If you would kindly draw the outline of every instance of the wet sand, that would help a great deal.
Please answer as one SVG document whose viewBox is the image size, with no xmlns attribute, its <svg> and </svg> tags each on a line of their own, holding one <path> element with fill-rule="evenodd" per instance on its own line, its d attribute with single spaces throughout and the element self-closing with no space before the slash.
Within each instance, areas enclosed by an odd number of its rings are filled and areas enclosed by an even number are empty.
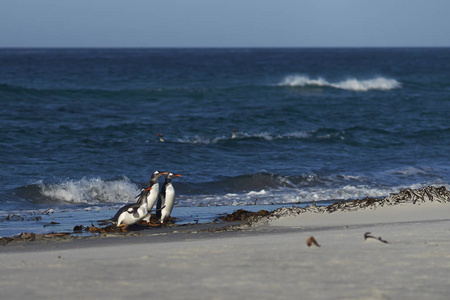
<svg viewBox="0 0 450 300">
<path fill-rule="evenodd" d="M 2 266 L 0 289 L 5 299 L 89 299 L 266 299 L 447 299 L 450 292 L 448 277 L 450 273 L 450 203 L 427 202 L 404 204 L 329 213 L 310 212 L 272 216 L 250 226 L 244 225 L 232 228 L 225 224 L 205 224 L 145 231 L 135 235 L 131 234 L 96 238 L 56 239 L 16 242 L 0 247 L 0 262 Z M 307 247 L 306 240 L 313 235 L 320 246 Z M 363 239 L 368 231 L 373 238 Z"/>
</svg>

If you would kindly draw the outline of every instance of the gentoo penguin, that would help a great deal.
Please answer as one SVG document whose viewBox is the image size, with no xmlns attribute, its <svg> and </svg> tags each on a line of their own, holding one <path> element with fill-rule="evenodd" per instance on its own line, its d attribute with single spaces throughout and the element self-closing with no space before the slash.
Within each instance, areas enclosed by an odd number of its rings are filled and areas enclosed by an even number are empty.
<svg viewBox="0 0 450 300">
<path fill-rule="evenodd" d="M 169 218 L 172 211 L 174 205 L 175 191 L 172 184 L 172 179 L 176 177 L 181 177 L 182 175 L 170 173 L 166 176 L 164 184 L 161 190 L 159 199 L 157 205 L 157 210 L 156 214 L 157 220 L 159 217 L 161 224 Z"/>
<path fill-rule="evenodd" d="M 165 142 L 163 138 L 163 135 L 161 134 L 157 134 L 157 135 L 159 138 L 159 142 Z"/>
<path fill-rule="evenodd" d="M 151 213 L 151 211 L 158 198 L 159 192 L 159 185 L 158 180 L 162 175 L 166 175 L 169 173 L 167 172 L 163 172 L 155 171 L 152 175 L 150 180 L 148 184 L 147 183 L 147 188 L 151 187 L 151 190 L 148 197 L 148 212 L 147 216 L 142 220 L 144 220 L 148 222 L 150 221 Z"/>
<path fill-rule="evenodd" d="M 148 198 L 150 191 L 153 188 L 149 187 L 142 190 L 137 203 L 130 204 L 126 205 L 120 209 L 115 215 L 112 220 L 116 223 L 116 226 L 121 227 L 125 227 L 136 223 L 142 220 L 148 213 Z"/>
<path fill-rule="evenodd" d="M 234 139 L 236 138 L 236 129 L 233 129 L 232 135 L 231 138 Z"/>
</svg>

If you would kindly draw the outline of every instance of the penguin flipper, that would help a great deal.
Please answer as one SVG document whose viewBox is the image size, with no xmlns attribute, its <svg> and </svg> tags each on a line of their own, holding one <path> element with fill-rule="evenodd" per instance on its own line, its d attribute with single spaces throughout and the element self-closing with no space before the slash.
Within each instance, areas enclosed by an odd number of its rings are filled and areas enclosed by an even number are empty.
<svg viewBox="0 0 450 300">
<path fill-rule="evenodd" d="M 157 200 L 155 212 L 156 221 L 157 220 L 161 218 L 161 210 L 164 209 L 160 206 L 162 206 L 162 201 L 160 196 L 159 195 Z"/>
<path fill-rule="evenodd" d="M 165 205 L 160 208 L 152 209 L 152 211 L 156 211 L 154 212 L 160 211 L 166 207 L 166 205 Z"/>
</svg>

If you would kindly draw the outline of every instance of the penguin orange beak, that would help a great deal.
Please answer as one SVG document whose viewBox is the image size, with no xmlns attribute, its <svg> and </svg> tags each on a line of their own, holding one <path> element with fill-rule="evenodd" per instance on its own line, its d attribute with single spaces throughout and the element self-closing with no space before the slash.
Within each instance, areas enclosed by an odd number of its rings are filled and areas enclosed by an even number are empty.
<svg viewBox="0 0 450 300">
<path fill-rule="evenodd" d="M 139 198 L 140 197 L 142 193 L 142 192 L 146 191 L 150 191 L 152 189 L 150 186 L 149 188 L 143 189 L 141 192 L 141 194 L 140 194 L 136 196 L 135 197 L 135 198 Z"/>
<path fill-rule="evenodd" d="M 161 175 L 167 175 L 169 173 L 167 172 L 160 172 Z"/>
<path fill-rule="evenodd" d="M 172 176 L 177 177 L 181 177 L 183 176 L 179 174 L 175 174 Z"/>
</svg>

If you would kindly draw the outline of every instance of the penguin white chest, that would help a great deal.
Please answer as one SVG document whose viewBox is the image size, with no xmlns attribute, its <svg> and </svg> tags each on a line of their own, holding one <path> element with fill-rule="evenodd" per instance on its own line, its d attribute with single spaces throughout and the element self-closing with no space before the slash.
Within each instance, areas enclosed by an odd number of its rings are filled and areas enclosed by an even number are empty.
<svg viewBox="0 0 450 300">
<path fill-rule="evenodd" d="M 173 206 L 173 202 L 175 197 L 175 191 L 172 185 L 168 185 L 166 189 L 166 200 L 165 204 L 168 205 L 172 204 Z"/>
<path fill-rule="evenodd" d="M 162 209 L 161 216 L 161 220 L 162 222 L 169 217 L 172 211 L 174 205 L 175 191 L 172 185 L 168 185 L 166 188 L 165 193 L 165 197 L 163 205 L 166 206 Z"/>
<path fill-rule="evenodd" d="M 142 205 L 141 205 L 138 210 L 138 216 L 136 216 L 136 217 L 139 221 L 143 219 L 147 214 L 148 213 L 148 209 L 146 204 Z"/>
<path fill-rule="evenodd" d="M 148 213 L 147 206 L 146 204 L 140 206 L 137 210 L 132 208 L 130 208 L 122 213 L 119 217 L 118 221 L 118 225 L 122 224 L 127 225 L 131 225 L 142 220 L 147 214 Z"/>
<path fill-rule="evenodd" d="M 148 211 L 149 213 L 152 209 L 157 200 L 159 192 L 159 185 L 160 184 L 156 183 L 152 186 L 152 189 L 149 194 L 147 198 L 148 207 Z"/>
<path fill-rule="evenodd" d="M 129 225 L 133 224 L 136 222 L 134 217 L 133 214 L 133 209 L 131 208 L 127 210 L 123 212 L 122 212 L 118 219 L 118 224 L 116 225 L 122 225 L 120 224 Z"/>
</svg>

